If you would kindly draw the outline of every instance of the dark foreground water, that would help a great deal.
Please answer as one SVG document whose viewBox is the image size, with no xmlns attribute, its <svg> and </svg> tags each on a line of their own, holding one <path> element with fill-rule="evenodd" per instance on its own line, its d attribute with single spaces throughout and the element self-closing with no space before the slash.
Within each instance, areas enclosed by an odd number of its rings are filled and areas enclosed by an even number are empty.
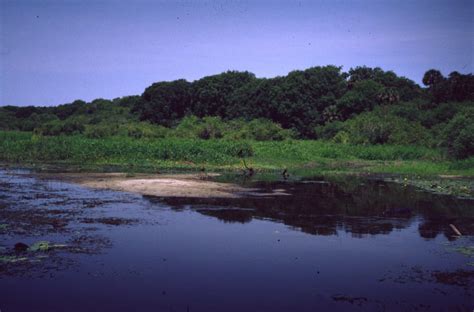
<svg viewBox="0 0 474 312">
<path fill-rule="evenodd" d="M 86 189 L 73 184 L 36 178 L 28 172 L 0 170 L 0 308 L 2 312 L 23 311 L 472 311 L 474 307 L 474 202 L 419 192 L 414 189 L 374 180 L 357 180 L 334 183 L 318 180 L 300 182 L 252 183 L 262 194 L 239 199 L 220 199 L 150 198 L 119 192 Z M 262 195 L 276 189 L 290 193 L 286 196 Z M 465 236 L 456 238 L 449 224 L 454 224 Z M 19 241 L 29 246 L 29 250 L 13 249 Z"/>
</svg>

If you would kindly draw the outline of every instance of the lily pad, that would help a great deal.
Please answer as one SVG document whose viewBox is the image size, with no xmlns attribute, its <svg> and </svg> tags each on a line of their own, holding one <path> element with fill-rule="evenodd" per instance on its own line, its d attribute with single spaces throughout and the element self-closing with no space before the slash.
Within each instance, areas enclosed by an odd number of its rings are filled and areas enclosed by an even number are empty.
<svg viewBox="0 0 474 312">
<path fill-rule="evenodd" d="M 29 251 L 36 252 L 40 251 L 45 252 L 54 249 L 65 248 L 69 246 L 65 244 L 52 244 L 51 242 L 47 241 L 39 241 L 34 244 L 28 249 Z"/>
<path fill-rule="evenodd" d="M 474 246 L 467 246 L 463 247 L 459 247 L 454 250 L 466 256 L 470 257 L 474 257 Z"/>
<path fill-rule="evenodd" d="M 38 251 L 48 251 L 51 247 L 49 242 L 47 241 L 39 241 L 32 245 L 29 249 L 29 251 L 37 252 Z"/>
</svg>

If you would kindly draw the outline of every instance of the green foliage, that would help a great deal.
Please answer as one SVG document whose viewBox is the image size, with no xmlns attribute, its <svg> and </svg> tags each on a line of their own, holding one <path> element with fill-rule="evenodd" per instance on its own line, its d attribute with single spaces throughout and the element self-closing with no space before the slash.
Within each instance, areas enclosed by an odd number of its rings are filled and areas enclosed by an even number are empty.
<svg viewBox="0 0 474 312">
<path fill-rule="evenodd" d="M 278 141 L 251 141 L 208 140 L 173 138 L 153 139 L 144 138 L 138 139 L 122 136 L 111 137 L 100 139 L 91 139 L 82 135 L 68 136 L 37 136 L 22 132 L 0 132 L 0 161 L 13 162 L 46 162 L 76 164 L 126 164 L 130 166 L 159 165 L 164 163 L 179 166 L 184 163 L 189 162 L 196 164 L 227 166 L 241 166 L 240 158 L 249 157 L 252 164 L 260 164 L 267 167 L 282 166 L 286 167 L 292 164 L 303 164 L 326 159 L 351 160 L 381 160 L 385 161 L 398 160 L 439 160 L 443 157 L 439 151 L 425 147 L 381 145 L 367 146 L 347 144 L 337 144 L 319 141 L 296 141 L 292 140 Z"/>
<path fill-rule="evenodd" d="M 444 77 L 439 70 L 431 69 L 424 74 L 422 82 L 428 87 L 429 95 L 432 101 L 437 104 L 442 102 L 474 100 L 474 76 L 471 74 L 464 75 L 455 71 L 449 74 L 448 78 Z"/>
<path fill-rule="evenodd" d="M 188 116 L 183 118 L 174 130 L 170 132 L 170 136 L 174 136 L 182 138 L 215 139 L 223 138 L 231 140 L 255 140 L 259 141 L 270 140 L 282 140 L 292 138 L 295 136 L 293 131 L 284 129 L 279 125 L 268 120 L 262 119 L 258 119 L 247 121 L 241 119 L 237 120 L 233 120 L 225 122 L 219 117 L 209 117 L 199 118 L 195 116 Z"/>
<path fill-rule="evenodd" d="M 45 123 L 34 130 L 36 134 L 50 136 L 67 135 L 71 135 L 83 133 L 85 129 L 84 124 L 79 121 L 75 120 L 71 120 L 63 121 L 56 120 Z"/>
<path fill-rule="evenodd" d="M 205 77 L 190 84 L 192 92 L 190 98 L 181 96 L 174 96 L 176 92 L 167 88 L 170 84 L 177 84 L 181 81 L 155 84 L 148 88 L 142 96 L 142 101 L 137 103 L 134 110 L 139 113 L 141 119 L 168 126 L 171 126 L 170 119 L 175 121 L 186 114 L 191 114 L 202 118 L 208 116 L 220 117 L 226 120 L 240 118 L 248 120 L 262 118 L 268 119 L 279 124 L 286 129 L 294 129 L 303 137 L 313 137 L 313 129 L 321 120 L 322 111 L 328 106 L 336 104 L 336 100 L 343 95 L 347 88 L 345 77 L 340 67 L 332 66 L 315 67 L 302 71 L 293 71 L 286 76 L 269 79 L 258 79 L 251 73 L 230 71 L 217 75 Z M 167 113 L 171 111 L 178 113 L 174 117 Z M 185 112 L 182 107 L 189 108 Z M 207 136 L 204 130 L 203 136 Z"/>
<path fill-rule="evenodd" d="M 426 72 L 425 73 L 422 79 L 423 84 L 430 87 L 440 84 L 444 79 L 444 78 L 440 71 L 439 70 L 431 69 Z"/>
<path fill-rule="evenodd" d="M 382 91 L 384 89 L 383 85 L 372 80 L 362 80 L 354 83 L 352 89 L 346 93 L 344 95 L 337 103 L 338 110 L 342 116 L 342 118 L 346 119 L 354 115 L 362 112 L 371 110 L 377 105 L 378 101 L 378 96 Z"/>
<path fill-rule="evenodd" d="M 184 117 L 191 102 L 191 84 L 184 80 L 178 80 L 170 82 L 163 82 L 155 83 L 146 89 L 142 96 L 142 99 L 134 104 L 133 111 L 139 114 L 141 120 L 146 120 L 164 126 L 172 126 L 176 120 Z"/>
<path fill-rule="evenodd" d="M 247 122 L 241 120 L 239 121 L 234 121 L 230 126 L 234 129 L 226 133 L 225 136 L 227 138 L 241 140 L 273 141 L 271 140 L 279 141 L 296 137 L 295 133 L 291 130 L 283 129 L 280 125 L 270 121 L 266 119 L 254 119 L 253 121 Z"/>
<path fill-rule="evenodd" d="M 393 71 L 384 71 L 380 68 L 371 68 L 364 66 L 361 67 L 351 68 L 348 73 L 349 79 L 349 88 L 351 88 L 358 82 L 366 80 L 371 80 L 383 86 L 385 91 L 380 95 L 385 95 L 389 94 L 396 99 L 388 102 L 392 103 L 399 100 L 404 101 L 410 101 L 420 96 L 421 92 L 420 88 L 412 81 L 404 77 L 398 77 Z"/>
<path fill-rule="evenodd" d="M 171 135 L 183 138 L 211 139 L 222 138 L 224 133 L 227 129 L 227 125 L 224 123 L 220 117 L 209 117 L 199 118 L 195 116 L 187 116 L 181 120 Z"/>
<path fill-rule="evenodd" d="M 367 113 L 361 114 L 347 123 L 347 131 L 350 135 L 350 142 L 356 144 L 389 144 L 404 145 L 417 144 L 430 145 L 431 140 L 429 132 L 422 126 L 418 123 L 414 122 L 409 123 L 404 119 L 390 115 L 385 116 L 377 112 Z"/>
<path fill-rule="evenodd" d="M 141 138 L 163 138 L 167 136 L 169 132 L 169 129 L 162 126 L 158 126 L 145 123 L 133 123 L 127 124 L 119 127 L 119 133 L 124 133 L 125 132 L 127 136 L 138 139 Z"/>
<path fill-rule="evenodd" d="M 254 74 L 248 72 L 228 71 L 218 75 L 208 76 L 195 81 L 192 85 L 192 104 L 191 113 L 199 117 L 212 116 L 218 116 L 224 118 L 229 117 L 231 111 L 235 110 L 237 108 L 232 107 L 232 98 L 237 90 L 256 79 Z"/>
<path fill-rule="evenodd" d="M 240 142 L 221 140 L 201 140 L 172 138 L 156 139 L 144 138 L 138 139 L 122 136 L 111 137 L 99 139 L 92 139 L 81 135 L 69 136 L 38 136 L 23 132 L 0 132 L 0 160 L 14 162 L 41 161 L 53 162 L 58 161 L 66 161 L 76 163 L 93 163 L 105 161 L 110 162 L 147 163 L 151 161 L 185 161 L 214 163 L 219 162 L 237 162 L 239 157 L 246 157 L 253 154 L 253 150 L 249 142 Z"/>
<path fill-rule="evenodd" d="M 10 106 L 0 107 L 0 130 L 34 131 L 38 135 L 50 136 L 83 134 L 89 138 L 107 138 L 111 136 L 125 136 L 138 139 L 171 137 L 203 139 L 250 140 L 284 140 L 298 138 L 315 138 L 350 144 L 394 144 L 441 145 L 454 157 L 461 158 L 470 156 L 472 116 L 451 120 L 474 104 L 474 75 L 453 72 L 446 78 L 437 70 L 429 70 L 422 79 L 428 88 L 423 89 L 410 80 L 379 68 L 355 67 L 344 73 L 341 67 L 329 65 L 293 71 L 284 76 L 269 79 L 259 78 L 248 72 L 229 71 L 190 82 L 183 80 L 155 83 L 148 87 L 141 96 L 122 97 L 111 100 L 97 99 L 87 103 L 81 100 L 55 107 L 18 107 Z"/>
<path fill-rule="evenodd" d="M 451 163 L 450 168 L 451 169 L 458 170 L 462 170 L 473 169 L 474 167 L 474 157 L 470 157 L 465 159 L 455 161 Z"/>
<path fill-rule="evenodd" d="M 443 131 L 441 145 L 447 149 L 449 155 L 458 159 L 463 159 L 474 155 L 474 109 L 470 109 L 455 115 L 454 118 L 449 121 Z"/>
<path fill-rule="evenodd" d="M 200 128 L 199 129 L 197 135 L 200 139 L 212 139 L 210 138 L 218 139 L 223 137 L 223 134 L 226 129 L 226 126 L 222 121 L 220 117 L 204 117 L 202 121 L 203 121 Z"/>
<path fill-rule="evenodd" d="M 103 138 L 115 135 L 118 131 L 117 127 L 110 126 L 110 125 L 103 124 L 100 124 L 96 125 L 87 125 L 84 132 L 84 135 L 89 138 Z"/>
<path fill-rule="evenodd" d="M 337 121 L 330 122 L 323 126 L 319 126 L 315 128 L 315 132 L 316 136 L 318 139 L 329 140 L 333 138 L 338 133 L 343 130 L 344 130 L 345 125 L 343 122 L 339 121 L 335 120 Z"/>
<path fill-rule="evenodd" d="M 51 247 L 50 242 L 48 241 L 38 241 L 28 248 L 29 251 L 36 252 L 40 251 L 44 252 L 49 250 Z"/>
<path fill-rule="evenodd" d="M 350 136 L 348 132 L 344 131 L 340 131 L 333 137 L 332 141 L 336 143 L 339 143 L 346 144 L 350 142 Z"/>
<path fill-rule="evenodd" d="M 336 142 L 340 143 L 363 144 L 383 144 L 406 145 L 413 145 L 415 144 L 429 146 L 432 144 L 432 137 L 429 131 L 417 122 L 411 122 L 407 120 L 387 113 L 382 109 L 371 112 L 366 112 L 344 122 L 336 122 L 330 123 L 323 127 L 318 127 L 316 130 L 323 139 L 331 139 Z"/>
</svg>

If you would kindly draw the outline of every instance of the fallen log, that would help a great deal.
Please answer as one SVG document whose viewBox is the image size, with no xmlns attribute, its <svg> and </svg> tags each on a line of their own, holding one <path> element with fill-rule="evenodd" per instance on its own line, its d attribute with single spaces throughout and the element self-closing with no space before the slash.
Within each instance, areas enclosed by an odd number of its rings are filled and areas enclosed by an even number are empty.
<svg viewBox="0 0 474 312">
<path fill-rule="evenodd" d="M 457 229 L 455 225 L 451 224 L 449 224 L 451 228 L 455 233 L 457 236 L 462 236 L 461 232 Z"/>
</svg>

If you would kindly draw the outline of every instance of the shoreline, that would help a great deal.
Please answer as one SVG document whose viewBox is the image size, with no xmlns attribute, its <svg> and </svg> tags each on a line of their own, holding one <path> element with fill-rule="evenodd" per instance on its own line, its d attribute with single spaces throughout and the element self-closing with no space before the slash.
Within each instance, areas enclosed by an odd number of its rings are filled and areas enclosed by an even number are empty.
<svg viewBox="0 0 474 312">
<path fill-rule="evenodd" d="M 212 178 L 219 176 L 217 173 L 199 174 L 188 173 L 176 174 L 135 174 L 131 175 L 127 173 L 35 173 L 34 175 L 39 178 L 69 182 L 93 189 L 104 189 L 123 192 L 133 193 L 147 196 L 162 197 L 214 198 L 234 198 L 268 196 L 284 196 L 290 195 L 282 190 L 274 190 L 269 193 L 256 188 L 243 187 L 234 183 L 211 181 Z"/>
<path fill-rule="evenodd" d="M 129 172 L 123 167 L 117 166 L 114 172 L 106 172 L 100 166 L 83 171 L 78 169 L 85 169 L 63 164 L 47 164 L 31 166 L 16 164 L 8 164 L 2 163 L 0 168 L 7 170 L 30 170 L 37 177 L 55 180 L 60 180 L 77 184 L 91 188 L 112 190 L 135 193 L 143 195 L 162 197 L 202 197 L 233 198 L 245 196 L 280 195 L 287 195 L 276 192 L 268 194 L 258 192 L 254 189 L 243 186 L 238 183 L 228 182 L 216 182 L 215 178 L 229 174 L 237 176 L 239 171 L 221 168 L 212 172 L 198 172 L 192 169 L 182 169 L 157 172 L 155 167 L 155 173 L 145 172 Z M 474 199 L 474 180 L 472 176 L 452 175 L 435 175 L 427 176 L 403 173 L 357 172 L 344 171 L 328 172 L 323 172 L 312 173 L 312 177 L 324 177 L 328 178 L 346 176 L 346 177 L 373 178 L 406 186 L 415 187 L 423 191 L 441 195 L 448 195 L 463 198 Z M 263 170 L 257 167 L 255 176 L 250 179 L 255 181 L 262 180 L 279 180 L 281 176 L 280 171 L 270 170 Z M 296 168 L 290 171 L 290 182 L 310 177 L 311 176 L 303 174 Z"/>
<path fill-rule="evenodd" d="M 59 180 L 69 182 L 93 189 L 105 189 L 124 192 L 134 193 L 142 195 L 161 197 L 196 197 L 207 198 L 211 197 L 220 198 L 235 198 L 240 197 L 244 194 L 254 191 L 254 189 L 245 188 L 231 183 L 222 183 L 208 180 L 219 174 L 135 174 L 131 175 L 126 173 L 39 173 L 35 175 L 41 178 Z"/>
</svg>

